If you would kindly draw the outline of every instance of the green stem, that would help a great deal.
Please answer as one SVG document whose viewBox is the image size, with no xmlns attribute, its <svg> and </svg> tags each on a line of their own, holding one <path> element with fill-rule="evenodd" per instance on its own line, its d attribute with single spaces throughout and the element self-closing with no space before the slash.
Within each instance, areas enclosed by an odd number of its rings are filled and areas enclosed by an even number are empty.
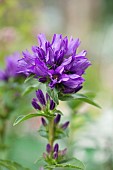
<svg viewBox="0 0 113 170">
<path fill-rule="evenodd" d="M 0 159 L 4 159 L 6 154 L 5 141 L 5 135 L 6 125 L 6 121 L 7 120 L 3 119 L 1 121 L 0 136 Z"/>
<path fill-rule="evenodd" d="M 49 143 L 51 146 L 53 150 L 54 137 L 54 118 L 51 118 L 49 121 Z"/>
</svg>

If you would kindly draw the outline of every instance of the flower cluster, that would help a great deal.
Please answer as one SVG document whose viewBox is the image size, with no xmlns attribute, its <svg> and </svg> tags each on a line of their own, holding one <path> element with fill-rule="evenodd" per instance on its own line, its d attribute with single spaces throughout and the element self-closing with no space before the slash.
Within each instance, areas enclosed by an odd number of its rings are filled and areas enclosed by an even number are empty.
<svg viewBox="0 0 113 170">
<path fill-rule="evenodd" d="M 21 75 L 17 73 L 18 66 L 17 68 L 19 57 L 19 53 L 14 53 L 14 54 L 6 58 L 6 66 L 5 70 L 0 70 L 0 80 L 7 81 L 9 80 L 9 78 L 18 76 Z"/>
<path fill-rule="evenodd" d="M 27 50 L 23 52 L 23 58 L 19 60 L 19 73 L 23 73 L 27 75 L 32 74 L 36 75 L 35 76 L 40 82 L 45 83 L 51 88 L 55 88 L 61 92 L 64 93 L 75 93 L 81 89 L 82 87 L 82 83 L 84 82 L 84 78 L 82 76 L 85 72 L 86 69 L 91 65 L 90 61 L 86 58 L 86 53 L 88 53 L 84 50 L 81 52 L 77 54 L 77 48 L 79 47 L 80 43 L 79 39 L 75 39 L 71 38 L 69 42 L 67 37 L 63 38 L 61 34 L 54 34 L 52 41 L 52 42 L 47 41 L 45 35 L 43 34 L 39 34 L 38 36 L 39 46 L 33 46 L 32 49 L 32 54 L 27 51 Z"/>
<path fill-rule="evenodd" d="M 32 100 L 32 104 L 35 109 L 38 110 L 46 110 L 44 111 L 50 110 L 54 110 L 55 106 L 55 104 L 53 100 L 52 100 L 48 94 L 47 92 L 46 94 L 46 98 L 44 95 L 42 91 L 42 89 L 41 91 L 40 89 L 36 91 L 36 97 L 38 98 L 33 98 Z"/>
<path fill-rule="evenodd" d="M 59 115 L 58 113 L 54 118 L 54 124 L 52 128 L 54 129 L 54 139 L 52 143 L 52 146 L 49 142 L 46 147 L 46 152 L 48 153 L 44 153 L 43 156 L 46 162 L 48 162 L 52 160 L 55 160 L 57 163 L 61 161 L 65 158 L 67 149 L 61 150 L 59 150 L 59 145 L 57 144 L 56 143 L 53 148 L 53 145 L 55 141 L 55 140 L 60 139 L 67 136 L 67 134 L 66 129 L 67 129 L 69 125 L 69 121 L 67 121 L 64 123 L 60 123 L 61 117 L 60 113 Z M 41 119 L 43 127 L 42 129 L 44 133 L 47 138 L 48 140 L 49 138 L 48 134 L 49 128 L 49 120 L 46 121 L 45 118 L 42 117 Z"/>
<path fill-rule="evenodd" d="M 69 121 L 66 121 L 65 123 L 59 125 L 59 123 L 61 119 L 61 115 L 59 114 L 56 115 L 56 117 L 54 118 L 54 130 L 56 130 L 57 129 L 58 131 L 60 132 L 60 131 L 63 131 L 66 130 L 69 125 Z M 46 120 L 43 117 L 41 118 L 42 124 L 43 126 L 47 127 L 48 124 L 47 123 Z M 58 130 L 58 129 L 60 129 Z M 59 130 L 61 130 L 59 131 Z"/>
<path fill-rule="evenodd" d="M 59 150 L 59 146 L 58 143 L 56 143 L 53 148 L 52 148 L 50 144 L 47 144 L 46 147 L 46 152 L 48 153 L 43 153 L 43 156 L 46 162 L 49 162 L 51 159 L 57 161 L 57 163 L 58 163 L 63 160 L 66 154 L 67 150 L 67 148 L 63 149 L 64 150 Z"/>
</svg>

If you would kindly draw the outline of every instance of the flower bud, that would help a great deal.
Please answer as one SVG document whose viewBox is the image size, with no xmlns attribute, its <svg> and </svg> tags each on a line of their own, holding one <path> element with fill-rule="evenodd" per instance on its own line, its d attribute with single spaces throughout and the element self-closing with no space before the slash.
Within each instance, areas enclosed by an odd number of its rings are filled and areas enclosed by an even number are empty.
<svg viewBox="0 0 113 170">
<path fill-rule="evenodd" d="M 58 113 L 54 120 L 54 123 L 57 124 L 60 122 L 61 115 L 59 114 Z"/>
<path fill-rule="evenodd" d="M 53 155 L 53 159 L 57 159 L 58 157 L 58 152 L 55 152 Z"/>
<path fill-rule="evenodd" d="M 63 130 L 67 129 L 68 125 L 69 125 L 69 121 L 68 121 L 64 123 L 61 127 Z"/>
<path fill-rule="evenodd" d="M 59 146 L 57 142 L 54 147 L 54 152 L 58 152 L 59 148 Z"/>
<path fill-rule="evenodd" d="M 36 95 L 39 101 L 42 105 L 46 105 L 46 103 L 44 95 L 42 91 L 42 89 L 41 91 L 40 89 L 36 91 Z"/>
<path fill-rule="evenodd" d="M 43 126 L 47 126 L 46 120 L 42 117 L 41 119 L 42 123 Z"/>
<path fill-rule="evenodd" d="M 46 161 L 47 156 L 46 153 L 43 153 L 43 157 Z"/>
<path fill-rule="evenodd" d="M 46 93 L 46 100 L 47 102 L 50 101 L 50 95 L 49 97 L 48 93 Z"/>
<path fill-rule="evenodd" d="M 50 110 L 53 110 L 55 108 L 55 104 L 53 100 L 50 100 Z"/>
<path fill-rule="evenodd" d="M 34 97 L 32 101 L 32 106 L 37 110 L 41 110 L 41 108 L 39 104 L 38 104 L 36 99 Z"/>
<path fill-rule="evenodd" d="M 67 152 L 67 148 L 65 148 L 65 149 L 60 151 L 59 154 L 61 156 L 65 156 Z"/>
<path fill-rule="evenodd" d="M 52 149 L 50 144 L 47 144 L 46 149 L 47 153 L 50 153 Z"/>
</svg>

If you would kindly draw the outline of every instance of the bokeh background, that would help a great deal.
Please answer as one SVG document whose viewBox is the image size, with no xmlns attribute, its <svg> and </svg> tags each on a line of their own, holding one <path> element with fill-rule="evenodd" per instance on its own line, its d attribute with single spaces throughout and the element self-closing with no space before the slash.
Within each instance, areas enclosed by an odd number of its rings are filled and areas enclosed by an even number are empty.
<svg viewBox="0 0 113 170">
<path fill-rule="evenodd" d="M 77 108 L 78 119 L 74 120 L 73 121 L 72 131 L 68 140 L 66 138 L 62 143 L 62 147 L 69 145 L 73 138 L 73 142 L 70 153 L 73 150 L 74 155 L 85 163 L 87 170 L 113 170 L 113 1 L 111 0 L 59 0 L 0 0 L 0 68 L 4 68 L 4 58 L 16 51 L 20 52 L 26 49 L 30 49 L 32 45 L 37 45 L 37 33 L 45 33 L 50 40 L 54 33 L 60 33 L 66 36 L 80 37 L 81 44 L 79 51 L 85 48 L 88 52 L 87 56 L 93 65 L 87 70 L 85 77 L 86 81 L 84 85 L 84 90 L 94 92 L 96 95 L 95 100 L 101 105 L 102 109 L 100 110 L 87 104 L 83 104 L 80 108 Z M 9 128 L 11 128 L 12 134 L 10 133 L 8 140 L 10 144 L 10 148 L 6 157 L 34 170 L 37 169 L 37 164 L 33 164 L 41 155 L 44 150 L 46 141 L 38 135 L 37 129 L 40 127 L 40 119 L 30 120 L 22 124 L 12 128 L 12 122 L 10 118 L 7 123 Z M 70 113 L 73 112 L 73 107 L 65 105 L 62 101 L 60 107 L 65 113 L 65 119 L 71 119 Z M 30 100 L 24 104 L 30 105 Z M 23 107 L 22 103 L 20 107 Z M 2 98 L 1 93 L 0 98 Z"/>
</svg>

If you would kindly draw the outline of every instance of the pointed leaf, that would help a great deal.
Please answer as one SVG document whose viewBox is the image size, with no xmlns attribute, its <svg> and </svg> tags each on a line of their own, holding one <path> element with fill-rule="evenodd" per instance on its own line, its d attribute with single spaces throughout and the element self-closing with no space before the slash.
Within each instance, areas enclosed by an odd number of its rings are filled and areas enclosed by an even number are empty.
<svg viewBox="0 0 113 170">
<path fill-rule="evenodd" d="M 63 95 L 61 96 L 60 94 L 59 98 L 60 100 L 65 101 L 70 100 L 74 100 L 74 99 L 82 101 L 97 107 L 100 108 L 101 108 L 97 103 L 93 101 L 94 100 L 82 94 L 69 94 L 67 95 Z"/>
<path fill-rule="evenodd" d="M 63 113 L 59 110 L 55 109 L 54 112 L 55 113 L 57 113 L 63 115 Z"/>
<path fill-rule="evenodd" d="M 49 117 L 40 111 L 38 112 L 40 113 L 36 112 L 38 113 L 33 113 L 25 115 L 22 115 L 18 117 L 15 121 L 13 125 L 14 126 L 20 123 L 21 122 L 25 121 L 25 120 L 35 117 L 40 116 Z"/>
</svg>

